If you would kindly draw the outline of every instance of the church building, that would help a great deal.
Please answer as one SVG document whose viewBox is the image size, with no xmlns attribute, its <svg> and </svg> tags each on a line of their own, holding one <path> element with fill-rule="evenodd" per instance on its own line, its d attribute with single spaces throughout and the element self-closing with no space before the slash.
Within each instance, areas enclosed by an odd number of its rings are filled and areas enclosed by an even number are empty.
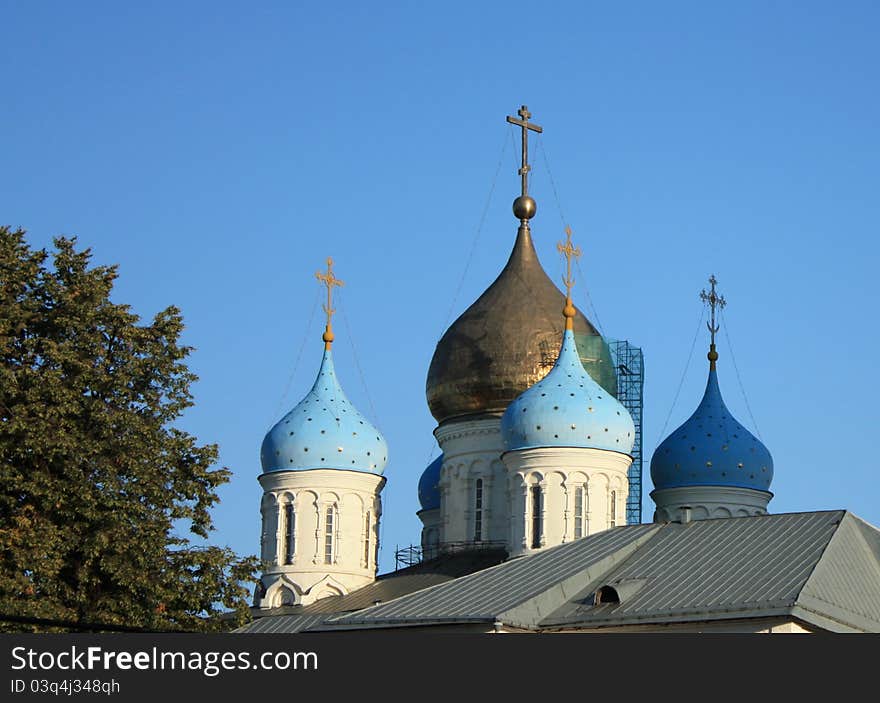
<svg viewBox="0 0 880 703">
<path fill-rule="evenodd" d="M 655 510 L 650 524 L 633 518 L 632 497 L 641 502 L 641 411 L 622 399 L 605 339 L 572 302 L 572 264 L 581 254 L 568 227 L 558 250 L 566 258 L 565 292 L 560 291 L 543 270 L 532 242 L 531 224 L 538 206 L 528 192 L 528 132 L 541 132 L 525 106 L 506 120 L 522 130 L 521 192 L 512 205 L 518 228 L 510 256 L 497 278 L 440 338 L 428 368 L 425 397 L 437 424 L 434 434 L 442 453 L 423 472 L 418 485 L 421 561 L 377 578 L 378 529 L 388 447 L 380 432 L 347 400 L 333 366 L 332 291 L 343 283 L 334 276 L 331 259 L 318 277 L 327 288 L 324 352 L 311 391 L 267 433 L 262 446 L 261 552 L 264 568 L 252 611 L 254 620 L 239 632 L 370 630 L 501 632 L 713 631 L 747 632 L 880 632 L 880 530 L 843 510 L 772 515 L 768 511 L 774 467 L 771 452 L 728 411 L 721 393 L 716 314 L 726 303 L 713 276 L 700 296 L 710 311 L 707 385 L 693 415 L 655 448 L 650 464 Z"/>
</svg>

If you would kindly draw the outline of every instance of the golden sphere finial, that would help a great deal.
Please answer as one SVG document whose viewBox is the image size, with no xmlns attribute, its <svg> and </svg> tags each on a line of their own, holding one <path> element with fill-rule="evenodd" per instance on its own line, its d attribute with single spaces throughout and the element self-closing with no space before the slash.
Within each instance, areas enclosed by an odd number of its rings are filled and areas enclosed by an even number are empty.
<svg viewBox="0 0 880 703">
<path fill-rule="evenodd" d="M 514 200 L 513 205 L 513 211 L 516 217 L 521 220 L 530 220 L 536 213 L 537 207 L 536 202 L 533 198 L 527 195 L 521 195 Z"/>
</svg>

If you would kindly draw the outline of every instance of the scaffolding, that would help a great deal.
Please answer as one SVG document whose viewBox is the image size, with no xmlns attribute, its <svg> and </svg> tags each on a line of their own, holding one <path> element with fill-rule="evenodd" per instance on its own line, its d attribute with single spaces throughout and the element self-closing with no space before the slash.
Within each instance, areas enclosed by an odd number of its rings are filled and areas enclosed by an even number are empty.
<svg viewBox="0 0 880 703">
<path fill-rule="evenodd" d="M 638 524 L 642 522 L 642 483 L 643 467 L 642 444 L 642 420 L 644 375 L 643 354 L 641 349 L 624 340 L 607 340 L 611 350 L 617 377 L 617 398 L 631 414 L 635 428 L 635 441 L 631 452 L 633 460 L 628 470 L 629 489 L 626 507 L 626 524 Z"/>
<path fill-rule="evenodd" d="M 397 545 L 395 549 L 395 571 L 400 570 L 437 557 L 464 552 L 507 551 L 509 546 L 506 541 L 465 541 L 436 543 L 427 548 L 412 544 L 401 547 Z"/>
<path fill-rule="evenodd" d="M 396 544 L 395 553 L 395 571 L 420 563 L 423 559 L 423 551 L 421 547 L 412 544 L 402 547 Z"/>
</svg>

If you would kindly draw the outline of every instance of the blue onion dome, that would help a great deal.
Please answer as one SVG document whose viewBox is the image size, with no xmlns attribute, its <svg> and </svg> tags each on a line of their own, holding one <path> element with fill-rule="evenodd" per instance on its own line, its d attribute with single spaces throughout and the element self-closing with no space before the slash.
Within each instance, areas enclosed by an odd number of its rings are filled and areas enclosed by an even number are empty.
<svg viewBox="0 0 880 703">
<path fill-rule="evenodd" d="M 773 460 L 766 446 L 732 416 L 722 398 L 713 359 L 705 392 L 701 402 L 691 417 L 672 433 L 658 446 L 651 460 L 651 476 L 656 489 L 692 486 L 728 486 L 768 491 L 773 475 Z"/>
<path fill-rule="evenodd" d="M 430 463 L 421 476 L 418 485 L 418 497 L 422 510 L 431 510 L 440 508 L 440 496 L 439 483 L 441 470 L 444 456 L 442 454 Z"/>
<path fill-rule="evenodd" d="M 631 451 L 635 440 L 635 430 L 633 420 L 624 406 L 593 379 L 585 369 L 579 357 L 573 331 L 567 328 L 564 333 L 561 348 L 555 364 L 548 374 L 517 397 L 507 408 L 501 420 L 501 431 L 506 450 L 515 450 L 539 447 L 567 447 L 590 448 L 615 451 L 627 454 Z"/>
<path fill-rule="evenodd" d="M 388 451 L 386 441 L 380 433 L 350 402 L 339 384 L 328 343 L 325 349 L 319 373 L 312 388 L 302 401 L 282 418 L 265 436 L 261 450 L 261 464 L 264 472 L 285 471 L 297 471 L 313 469 L 342 469 L 372 473 L 381 475 L 387 463 Z"/>
</svg>

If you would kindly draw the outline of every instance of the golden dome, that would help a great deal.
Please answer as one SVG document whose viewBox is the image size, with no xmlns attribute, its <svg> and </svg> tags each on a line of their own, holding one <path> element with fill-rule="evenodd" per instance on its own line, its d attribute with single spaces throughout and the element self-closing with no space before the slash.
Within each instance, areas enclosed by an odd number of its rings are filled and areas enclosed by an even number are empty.
<svg viewBox="0 0 880 703">
<path fill-rule="evenodd" d="M 527 223 L 523 221 L 519 228 L 515 245 L 506 266 L 491 285 L 449 328 L 438 343 L 428 371 L 426 394 L 430 411 L 439 423 L 457 416 L 479 414 L 502 414 L 509 403 L 550 371 L 558 355 L 563 336 L 565 297 L 546 274 L 538 260 Z M 600 335 L 591 323 L 578 311 L 573 320 L 575 335 Z"/>
</svg>

